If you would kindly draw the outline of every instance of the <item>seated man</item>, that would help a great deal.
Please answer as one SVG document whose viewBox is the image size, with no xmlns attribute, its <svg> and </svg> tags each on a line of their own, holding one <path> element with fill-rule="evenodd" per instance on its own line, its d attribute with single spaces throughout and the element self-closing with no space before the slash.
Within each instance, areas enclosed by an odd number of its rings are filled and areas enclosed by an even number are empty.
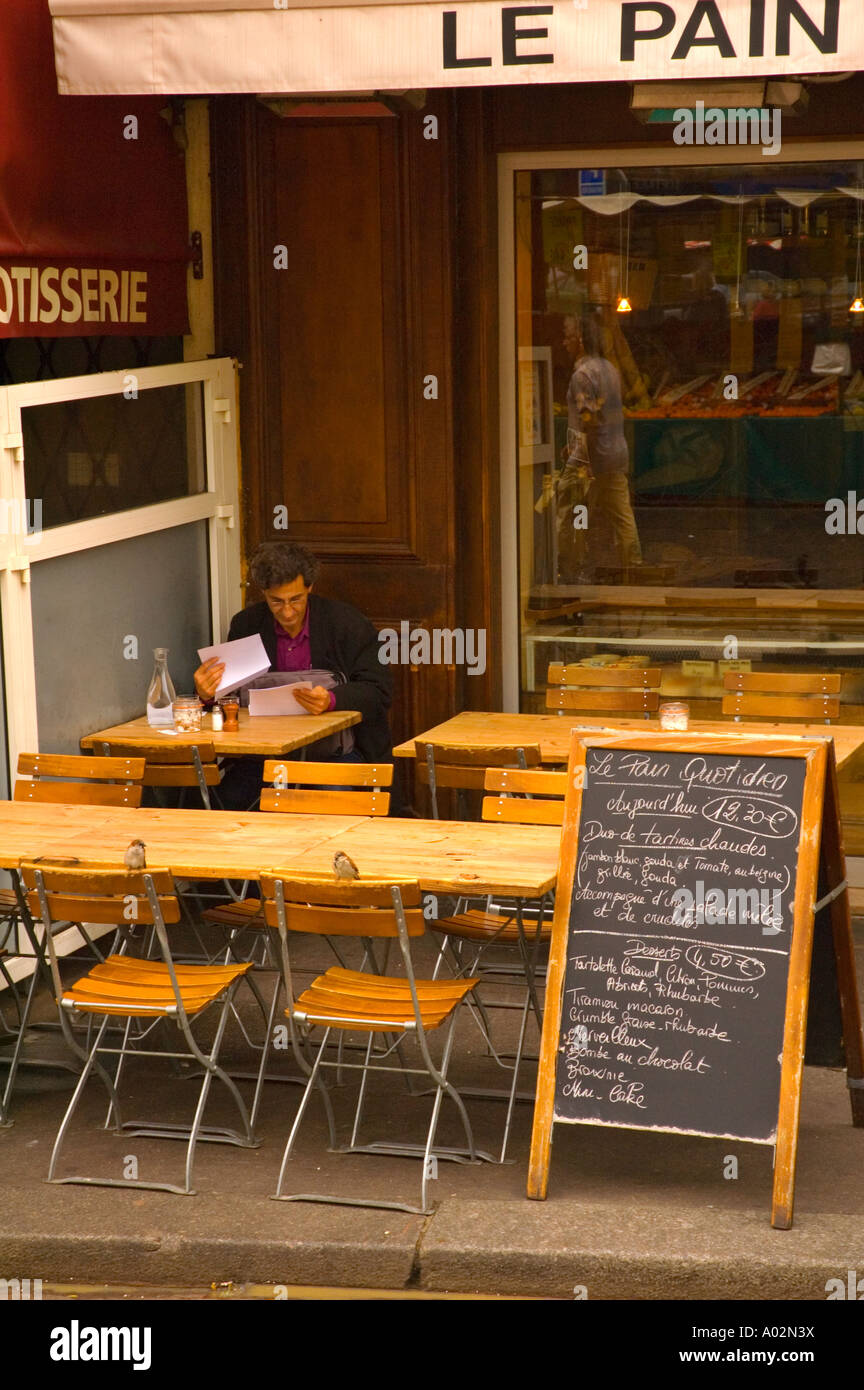
<svg viewBox="0 0 864 1390">
<path fill-rule="evenodd" d="M 388 668 L 380 662 L 378 636 L 374 625 L 351 605 L 312 593 L 321 566 L 307 548 L 286 542 L 268 542 L 257 547 L 249 566 L 249 579 L 264 592 L 264 599 L 234 615 L 229 626 L 228 641 L 259 633 L 274 671 L 304 671 L 319 669 L 331 671 L 339 683 L 333 691 L 320 686 L 294 692 L 298 702 L 311 714 L 322 714 L 332 709 L 358 710 L 363 722 L 353 727 L 355 750 L 348 753 L 326 751 L 330 740 L 308 746 L 306 756 L 312 760 L 370 762 L 392 761 L 392 741 L 387 717 L 392 697 L 392 680 Z M 229 809 L 246 809 L 256 800 L 260 790 L 263 761 L 257 758 L 242 758 L 229 765 L 219 791 L 222 804 Z M 211 657 L 196 670 L 194 679 L 199 696 L 205 701 L 213 701 L 225 665 Z M 391 797 L 391 811 L 397 797 Z"/>
</svg>

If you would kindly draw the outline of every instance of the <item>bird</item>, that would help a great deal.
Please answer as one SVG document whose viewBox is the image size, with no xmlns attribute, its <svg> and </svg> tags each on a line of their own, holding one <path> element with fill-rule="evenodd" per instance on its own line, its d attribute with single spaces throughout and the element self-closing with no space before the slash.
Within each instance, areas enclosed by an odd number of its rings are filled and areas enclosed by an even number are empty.
<svg viewBox="0 0 864 1390">
<path fill-rule="evenodd" d="M 359 871 L 356 865 L 348 855 L 341 851 L 337 851 L 333 857 L 333 867 L 335 879 L 354 880 L 359 878 Z"/>
<path fill-rule="evenodd" d="M 124 857 L 125 866 L 130 870 L 141 870 L 146 867 L 145 848 L 145 844 L 140 840 L 136 839 L 131 842 L 126 851 Z"/>
</svg>

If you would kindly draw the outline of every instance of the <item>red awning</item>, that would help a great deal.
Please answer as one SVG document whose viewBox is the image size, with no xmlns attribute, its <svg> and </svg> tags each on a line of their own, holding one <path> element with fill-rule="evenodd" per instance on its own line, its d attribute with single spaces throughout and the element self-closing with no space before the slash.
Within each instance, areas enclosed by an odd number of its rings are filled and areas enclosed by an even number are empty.
<svg viewBox="0 0 864 1390">
<path fill-rule="evenodd" d="M 0 0 L 0 337 L 120 335 L 133 336 L 182 334 L 187 331 L 186 282 L 189 258 L 184 157 L 160 112 L 165 99 L 143 97 L 99 98 L 60 97 L 57 91 L 48 0 Z"/>
</svg>

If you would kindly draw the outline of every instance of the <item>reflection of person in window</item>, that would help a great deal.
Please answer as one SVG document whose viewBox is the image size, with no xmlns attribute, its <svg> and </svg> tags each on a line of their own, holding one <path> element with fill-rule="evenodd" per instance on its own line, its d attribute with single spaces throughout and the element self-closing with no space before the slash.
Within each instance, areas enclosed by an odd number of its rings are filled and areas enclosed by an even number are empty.
<svg viewBox="0 0 864 1390">
<path fill-rule="evenodd" d="M 567 393 L 568 415 L 568 445 L 558 487 L 559 558 L 562 582 L 584 582 L 585 539 L 605 522 L 612 528 L 620 567 L 631 567 L 641 563 L 641 548 L 630 499 L 628 475 L 629 455 L 624 433 L 621 382 L 617 369 L 603 354 L 601 321 L 591 314 L 580 319 L 565 318 L 563 344 L 575 362 Z M 587 507 L 588 531 L 574 528 L 574 508 L 584 500 Z"/>
<path fill-rule="evenodd" d="M 716 371 L 728 358 L 729 345 L 728 306 L 722 290 L 717 286 L 712 267 L 703 264 L 692 276 L 693 298 L 684 311 L 683 319 L 688 328 L 686 341 L 688 356 L 688 372 L 691 376 L 694 371 Z"/>
</svg>

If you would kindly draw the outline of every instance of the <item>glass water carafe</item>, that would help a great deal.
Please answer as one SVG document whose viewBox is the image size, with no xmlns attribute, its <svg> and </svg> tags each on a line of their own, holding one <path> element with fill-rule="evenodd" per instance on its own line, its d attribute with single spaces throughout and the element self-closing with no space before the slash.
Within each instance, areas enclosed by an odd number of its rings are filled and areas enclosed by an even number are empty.
<svg viewBox="0 0 864 1390">
<path fill-rule="evenodd" d="M 169 726 L 173 724 L 173 703 L 176 697 L 175 689 L 167 668 L 168 648 L 156 648 L 154 652 L 155 666 L 147 694 L 147 719 L 151 726 Z"/>
</svg>

